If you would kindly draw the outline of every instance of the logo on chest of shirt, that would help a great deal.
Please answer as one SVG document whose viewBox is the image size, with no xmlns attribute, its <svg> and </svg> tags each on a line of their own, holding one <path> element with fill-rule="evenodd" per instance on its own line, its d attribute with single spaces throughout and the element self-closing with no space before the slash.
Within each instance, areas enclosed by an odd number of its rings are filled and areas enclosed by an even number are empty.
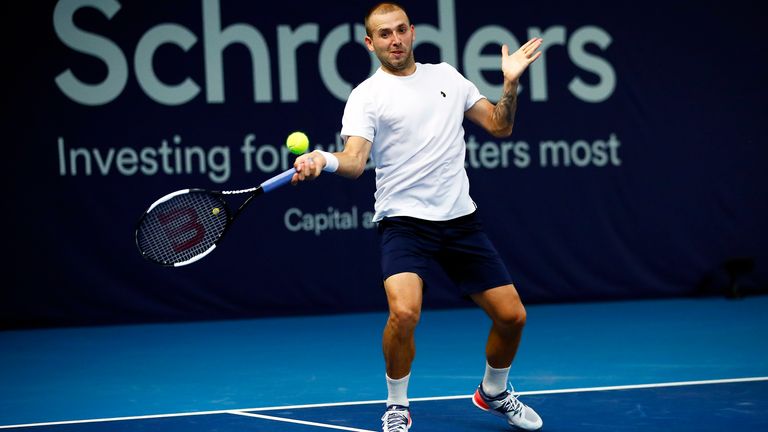
<svg viewBox="0 0 768 432">
<path fill-rule="evenodd" d="M 442 96 L 443 97 L 445 98 L 446 97 L 446 93 L 442 91 L 440 91 L 440 92 Z"/>
</svg>

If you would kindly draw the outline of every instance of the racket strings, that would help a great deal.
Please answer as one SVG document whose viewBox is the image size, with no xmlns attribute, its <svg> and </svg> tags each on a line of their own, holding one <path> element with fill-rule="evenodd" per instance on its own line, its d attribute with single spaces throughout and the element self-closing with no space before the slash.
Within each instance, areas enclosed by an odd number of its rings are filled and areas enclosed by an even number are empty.
<svg viewBox="0 0 768 432">
<path fill-rule="evenodd" d="M 187 261 L 209 250 L 221 236 L 226 228 L 229 216 L 227 207 L 219 198 L 204 192 L 193 191 L 173 197 L 157 205 L 144 216 L 137 231 L 137 243 L 144 256 L 163 264 L 174 264 Z"/>
</svg>

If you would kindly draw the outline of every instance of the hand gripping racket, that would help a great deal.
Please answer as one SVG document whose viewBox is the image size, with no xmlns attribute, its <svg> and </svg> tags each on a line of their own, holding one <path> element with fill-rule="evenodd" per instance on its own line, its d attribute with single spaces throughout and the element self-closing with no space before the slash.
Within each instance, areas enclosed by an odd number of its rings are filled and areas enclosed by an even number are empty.
<svg viewBox="0 0 768 432">
<path fill-rule="evenodd" d="M 184 189 L 165 195 L 150 205 L 138 222 L 135 234 L 136 245 L 144 258 L 164 266 L 178 267 L 190 264 L 204 257 L 214 250 L 234 221 L 255 197 L 289 183 L 296 170 L 291 168 L 262 183 L 257 187 L 239 190 L 223 191 L 216 191 L 201 189 Z M 231 211 L 225 197 L 239 194 L 250 194 L 235 212 Z"/>
</svg>

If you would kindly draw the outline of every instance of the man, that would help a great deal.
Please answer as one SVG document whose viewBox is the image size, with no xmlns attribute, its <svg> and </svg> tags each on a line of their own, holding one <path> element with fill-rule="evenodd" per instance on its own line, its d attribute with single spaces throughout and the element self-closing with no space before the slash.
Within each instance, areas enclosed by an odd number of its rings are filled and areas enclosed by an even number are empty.
<svg viewBox="0 0 768 432">
<path fill-rule="evenodd" d="M 387 1 L 371 8 L 365 18 L 367 48 L 376 54 L 381 64 L 377 72 L 353 90 L 344 111 L 341 134 L 345 141 L 344 151 L 335 153 L 317 151 L 297 157 L 292 183 L 315 179 L 324 169 L 352 179 L 362 175 L 369 155 L 376 164 L 375 220 L 381 234 L 382 269 L 390 314 L 382 336 L 388 391 L 387 409 L 382 419 L 384 432 L 405 432 L 411 425 L 407 388 L 415 349 L 414 333 L 420 315 L 425 277 L 432 263 L 438 263 L 464 295 L 468 296 L 486 312 L 493 322 L 486 346 L 486 372 L 472 400 L 480 408 L 505 418 L 512 427 L 528 430 L 541 429 L 542 421 L 534 411 L 519 401 L 507 387 L 509 370 L 519 344 L 526 317 L 525 310 L 503 262 L 480 226 L 464 166 L 466 147 L 462 122 L 466 117 L 496 137 L 510 136 L 513 126 L 519 77 L 540 54 L 541 39 L 533 38 L 510 56 L 507 45 L 502 45 L 501 68 L 504 76 L 503 95 L 495 105 L 482 96 L 476 87 L 451 66 L 416 63 L 412 49 L 415 38 L 415 29 L 402 6 Z"/>
</svg>

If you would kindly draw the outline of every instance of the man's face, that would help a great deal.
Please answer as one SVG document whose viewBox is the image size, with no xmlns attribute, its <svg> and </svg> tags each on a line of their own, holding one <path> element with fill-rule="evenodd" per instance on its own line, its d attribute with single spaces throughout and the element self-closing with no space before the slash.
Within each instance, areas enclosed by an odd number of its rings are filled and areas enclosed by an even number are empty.
<svg viewBox="0 0 768 432">
<path fill-rule="evenodd" d="M 415 63 L 412 48 L 415 37 L 414 26 L 408 23 L 408 18 L 402 10 L 396 10 L 391 12 L 371 15 L 368 21 L 372 36 L 364 38 L 366 45 L 370 51 L 374 52 L 380 61 L 384 69 L 393 74 L 400 75 L 412 74 Z"/>
</svg>

